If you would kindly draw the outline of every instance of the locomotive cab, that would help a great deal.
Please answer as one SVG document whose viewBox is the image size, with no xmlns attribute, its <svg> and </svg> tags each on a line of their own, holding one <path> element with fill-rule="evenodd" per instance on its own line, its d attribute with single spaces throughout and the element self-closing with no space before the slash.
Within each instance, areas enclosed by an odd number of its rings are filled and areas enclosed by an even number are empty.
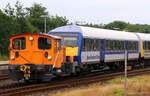
<svg viewBox="0 0 150 96">
<path fill-rule="evenodd" d="M 21 35 L 16 35 L 11 37 L 10 40 L 10 61 L 9 59 L 10 66 L 9 64 L 10 75 L 13 79 L 22 80 L 22 79 L 29 80 L 35 80 L 42 79 L 48 75 L 48 76 L 54 73 L 56 72 L 54 71 L 60 70 L 65 58 L 63 48 L 61 44 L 61 38 L 57 36 L 55 36 L 44 34 L 19 34 Z"/>
</svg>

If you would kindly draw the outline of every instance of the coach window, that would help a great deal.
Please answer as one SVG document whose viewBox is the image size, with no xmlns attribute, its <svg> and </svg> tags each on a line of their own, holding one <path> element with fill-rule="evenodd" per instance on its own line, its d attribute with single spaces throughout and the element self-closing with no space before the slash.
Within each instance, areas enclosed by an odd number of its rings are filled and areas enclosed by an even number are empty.
<svg viewBox="0 0 150 96">
<path fill-rule="evenodd" d="M 22 38 L 17 38 L 13 40 L 13 46 L 12 44 L 13 48 L 13 49 L 20 50 L 22 50 L 26 48 L 26 41 L 24 37 L 20 37 Z"/>
<path fill-rule="evenodd" d="M 89 45 L 89 39 L 87 38 L 85 39 L 86 45 L 85 43 L 86 47 L 86 51 L 89 51 L 90 49 L 90 45 L 89 47 L 90 43 Z"/>
<path fill-rule="evenodd" d="M 150 50 L 150 42 L 148 40 L 148 50 Z"/>
<path fill-rule="evenodd" d="M 111 50 L 110 45 L 110 41 L 108 40 L 106 40 L 106 50 Z"/>
<path fill-rule="evenodd" d="M 84 38 L 82 44 L 83 42 L 82 47 L 82 51 L 89 51 L 90 49 L 90 42 L 88 41 L 91 41 L 87 38 Z"/>
<path fill-rule="evenodd" d="M 90 51 L 94 51 L 94 39 L 90 39 L 90 44 L 89 42 L 90 46 Z"/>
<path fill-rule="evenodd" d="M 67 46 L 76 47 L 77 45 L 77 40 L 78 42 L 77 37 L 65 37 L 64 40 L 64 45 Z"/>
<path fill-rule="evenodd" d="M 88 38 L 84 39 L 86 40 L 86 51 L 90 51 L 90 39 Z"/>
<path fill-rule="evenodd" d="M 109 42 L 111 41 L 107 40 L 106 41 L 106 50 L 110 50 L 110 46 Z"/>
<path fill-rule="evenodd" d="M 112 50 L 117 50 L 118 48 L 118 44 L 116 40 L 115 40 L 113 41 L 112 42 L 113 45 Z"/>
<path fill-rule="evenodd" d="M 87 51 L 87 39 L 85 37 L 82 42 L 82 51 Z"/>
<path fill-rule="evenodd" d="M 87 47 L 87 51 L 91 51 L 91 39 L 88 38 L 86 43 Z"/>
<path fill-rule="evenodd" d="M 148 42 L 146 40 L 144 43 L 144 49 L 147 50 L 148 50 Z"/>
<path fill-rule="evenodd" d="M 149 43 L 150 42 L 146 41 L 146 50 L 149 50 Z"/>
<path fill-rule="evenodd" d="M 96 43 L 98 51 L 100 51 L 101 43 L 100 44 L 100 39 L 97 40 L 97 45 Z"/>
<path fill-rule="evenodd" d="M 115 40 L 112 40 L 109 42 L 110 50 L 115 50 L 116 48 L 116 46 L 115 48 L 116 44 Z"/>
<path fill-rule="evenodd" d="M 120 50 L 120 41 L 116 41 L 116 49 L 117 51 Z"/>
<path fill-rule="evenodd" d="M 122 42 L 120 41 L 118 41 L 118 50 L 122 50 Z"/>
<path fill-rule="evenodd" d="M 132 44 L 130 40 L 127 44 L 127 49 L 130 50 L 132 49 Z"/>
<path fill-rule="evenodd" d="M 118 50 L 123 50 L 124 48 L 124 42 L 122 41 L 118 41 L 118 45 L 116 46 L 118 46 Z"/>
<path fill-rule="evenodd" d="M 137 50 L 138 46 L 138 42 L 134 41 L 136 42 L 133 42 L 133 50 Z"/>
<path fill-rule="evenodd" d="M 97 51 L 96 40 L 95 38 L 93 41 L 94 48 L 93 46 L 93 50 L 96 51 Z"/>
<path fill-rule="evenodd" d="M 112 50 L 116 48 L 114 48 L 115 46 L 115 41 L 110 40 L 106 40 L 106 50 Z"/>
<path fill-rule="evenodd" d="M 119 45 L 118 47 L 118 41 L 115 40 L 114 43 L 113 50 L 118 50 Z"/>
<path fill-rule="evenodd" d="M 99 51 L 100 49 L 100 43 L 98 39 L 94 39 L 94 51 Z"/>
<path fill-rule="evenodd" d="M 144 49 L 147 50 L 147 42 L 145 40 L 144 45 Z"/>
<path fill-rule="evenodd" d="M 50 49 L 51 47 L 51 40 L 50 40 L 47 38 L 40 37 L 39 39 L 38 37 L 38 48 L 40 49 L 44 49 L 42 50 L 46 49 Z"/>
<path fill-rule="evenodd" d="M 121 45 L 123 47 L 121 47 L 123 51 L 125 48 L 125 42 L 123 41 L 121 41 Z"/>
<path fill-rule="evenodd" d="M 138 43 L 135 41 L 129 41 L 127 45 L 127 49 L 130 50 L 136 50 L 138 46 Z"/>
<path fill-rule="evenodd" d="M 86 47 L 85 42 L 86 44 L 85 39 L 83 39 L 82 42 L 82 51 L 86 51 Z"/>
<path fill-rule="evenodd" d="M 137 50 L 138 48 L 138 42 L 134 42 L 134 50 Z"/>
</svg>

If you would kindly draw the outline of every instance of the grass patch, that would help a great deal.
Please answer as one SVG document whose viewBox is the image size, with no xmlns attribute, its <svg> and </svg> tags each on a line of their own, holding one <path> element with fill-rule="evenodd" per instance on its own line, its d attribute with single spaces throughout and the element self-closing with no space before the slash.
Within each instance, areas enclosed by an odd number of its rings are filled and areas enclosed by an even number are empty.
<svg viewBox="0 0 150 96">
<path fill-rule="evenodd" d="M 116 83 L 120 84 L 124 82 L 123 78 L 124 79 L 123 77 L 118 77 L 107 81 L 108 84 L 112 84 Z"/>
<path fill-rule="evenodd" d="M 113 88 L 113 94 L 116 96 L 123 96 L 125 91 L 123 88 L 117 89 L 119 88 L 115 88 L 114 90 Z"/>
<path fill-rule="evenodd" d="M 50 96 L 123 96 L 125 91 L 124 90 L 124 78 L 122 77 L 117 77 L 117 78 L 107 81 L 106 84 L 102 85 L 101 85 L 98 83 L 86 86 L 79 87 L 75 88 L 68 88 L 58 91 L 57 91 L 54 93 L 50 94 Z M 128 79 L 128 96 L 150 96 L 150 75 L 145 75 L 141 76 L 136 76 Z"/>
</svg>

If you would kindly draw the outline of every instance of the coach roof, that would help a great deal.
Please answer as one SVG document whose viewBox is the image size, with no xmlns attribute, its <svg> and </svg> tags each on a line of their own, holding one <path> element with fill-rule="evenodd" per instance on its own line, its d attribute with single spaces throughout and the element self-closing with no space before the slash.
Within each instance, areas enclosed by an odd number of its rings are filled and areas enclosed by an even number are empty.
<svg viewBox="0 0 150 96">
<path fill-rule="evenodd" d="M 56 28 L 50 31 L 51 32 L 81 32 L 83 35 L 83 37 L 92 38 L 106 39 L 110 39 L 115 40 L 113 39 L 118 40 L 127 40 L 134 41 L 138 41 L 138 39 L 136 35 L 135 34 L 135 33 L 126 32 L 113 30 L 104 29 L 89 27 L 81 26 L 71 25 L 67 25 L 69 26 L 64 26 Z"/>
<path fill-rule="evenodd" d="M 150 34 L 144 33 L 135 33 L 142 39 L 140 40 L 146 41 L 150 41 Z"/>
</svg>

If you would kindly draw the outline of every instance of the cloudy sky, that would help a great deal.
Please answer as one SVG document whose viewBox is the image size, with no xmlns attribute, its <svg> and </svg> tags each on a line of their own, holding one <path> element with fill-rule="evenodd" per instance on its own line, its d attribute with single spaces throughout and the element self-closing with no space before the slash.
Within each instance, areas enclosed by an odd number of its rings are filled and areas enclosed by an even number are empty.
<svg viewBox="0 0 150 96">
<path fill-rule="evenodd" d="M 107 23 L 111 22 L 115 20 L 120 20 L 132 23 L 149 24 L 150 24 L 150 0 L 19 0 L 25 7 L 29 7 L 34 3 L 40 3 L 47 8 L 47 12 L 48 10 L 50 15 L 54 15 L 56 14 L 60 16 L 66 16 L 70 21 L 71 22 L 79 21 L 91 23 Z M 0 0 L 0 8 L 4 8 L 8 2 L 13 6 L 15 4 L 16 0 Z"/>
</svg>

